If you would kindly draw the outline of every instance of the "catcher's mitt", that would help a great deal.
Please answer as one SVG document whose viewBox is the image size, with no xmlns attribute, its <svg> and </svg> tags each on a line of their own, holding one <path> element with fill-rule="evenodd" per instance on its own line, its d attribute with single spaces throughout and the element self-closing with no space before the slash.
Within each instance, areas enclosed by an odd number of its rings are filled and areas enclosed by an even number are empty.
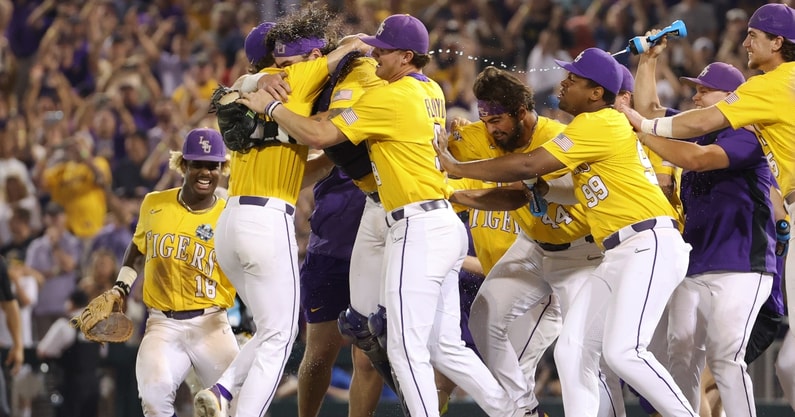
<svg viewBox="0 0 795 417">
<path fill-rule="evenodd" d="M 133 333 L 133 323 L 122 311 L 123 297 L 119 290 L 114 288 L 106 291 L 91 301 L 79 315 L 72 318 L 70 324 L 81 331 L 88 340 L 102 343 L 107 342 L 126 342 Z"/>
<path fill-rule="evenodd" d="M 261 145 L 261 141 L 256 139 L 252 139 L 252 135 L 255 131 L 260 121 L 257 114 L 244 105 L 241 104 L 236 101 L 240 96 L 239 91 L 231 89 L 220 84 L 213 93 L 211 100 L 211 113 L 216 113 L 220 132 L 226 145 L 229 150 L 239 152 L 246 152 L 253 147 Z"/>
</svg>

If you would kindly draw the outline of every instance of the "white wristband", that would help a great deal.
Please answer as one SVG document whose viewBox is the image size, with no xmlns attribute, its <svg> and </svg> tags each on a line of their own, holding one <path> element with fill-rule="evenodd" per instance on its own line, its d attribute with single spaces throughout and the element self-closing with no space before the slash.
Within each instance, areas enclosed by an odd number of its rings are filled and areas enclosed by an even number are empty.
<svg viewBox="0 0 795 417">
<path fill-rule="evenodd" d="M 544 198 L 548 201 L 566 205 L 578 204 L 574 190 L 573 179 L 571 173 L 567 173 L 567 174 L 555 179 L 547 180 L 547 182 L 549 189 Z"/>
<path fill-rule="evenodd" d="M 117 280 L 115 285 L 122 289 L 125 293 L 129 293 L 130 289 L 137 278 L 138 274 L 134 269 L 128 266 L 122 266 L 117 276 Z"/>
<path fill-rule="evenodd" d="M 673 128 L 673 117 L 663 117 L 661 118 L 657 118 L 650 120 L 644 119 L 641 124 L 641 131 L 645 133 L 649 133 L 657 136 L 664 137 L 668 138 L 673 136 L 672 128 Z"/>
<path fill-rule="evenodd" d="M 265 109 L 265 114 L 271 119 L 273 119 L 273 112 L 276 107 L 283 104 L 280 100 L 275 100 L 267 105 Z"/>
</svg>

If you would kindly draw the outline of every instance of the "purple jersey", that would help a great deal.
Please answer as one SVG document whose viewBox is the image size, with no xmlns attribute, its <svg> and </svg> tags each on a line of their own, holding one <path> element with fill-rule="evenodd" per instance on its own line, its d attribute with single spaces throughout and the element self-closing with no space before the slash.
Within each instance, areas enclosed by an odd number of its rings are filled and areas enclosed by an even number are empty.
<svg viewBox="0 0 795 417">
<path fill-rule="evenodd" d="M 310 218 L 311 231 L 307 251 L 340 259 L 350 260 L 353 245 L 358 229 L 365 203 L 365 195 L 352 181 L 335 166 L 328 176 L 316 184 L 314 188 L 315 208 Z"/>
<path fill-rule="evenodd" d="M 713 271 L 759 272 L 776 273 L 775 234 L 772 205 L 770 201 L 770 190 L 774 183 L 770 169 L 754 134 L 747 130 L 729 128 L 692 140 L 701 145 L 714 144 L 721 147 L 729 157 L 729 168 L 702 172 L 687 171 L 681 177 L 681 195 L 686 218 L 683 238 L 693 247 L 687 276 Z"/>
</svg>

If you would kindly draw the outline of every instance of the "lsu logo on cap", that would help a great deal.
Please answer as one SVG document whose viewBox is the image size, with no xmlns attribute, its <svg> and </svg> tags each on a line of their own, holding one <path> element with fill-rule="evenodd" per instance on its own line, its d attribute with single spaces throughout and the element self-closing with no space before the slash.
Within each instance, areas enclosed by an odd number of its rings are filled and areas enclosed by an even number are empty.
<svg viewBox="0 0 795 417">
<path fill-rule="evenodd" d="M 385 29 L 385 25 L 386 21 L 383 21 L 376 32 L 375 37 L 377 37 L 381 35 Z"/>
<path fill-rule="evenodd" d="M 584 51 L 577 55 L 577 56 L 573 61 L 573 62 L 577 62 L 582 58 L 585 51 Z"/>
<path fill-rule="evenodd" d="M 710 66 L 708 66 L 710 65 L 706 66 L 698 76 L 699 77 L 696 77 L 700 79 L 704 77 L 708 74 Z"/>
<path fill-rule="evenodd" d="M 211 153 L 212 149 L 212 145 L 204 136 L 200 136 L 199 141 L 198 141 L 201 146 L 204 153 L 207 154 Z"/>
</svg>

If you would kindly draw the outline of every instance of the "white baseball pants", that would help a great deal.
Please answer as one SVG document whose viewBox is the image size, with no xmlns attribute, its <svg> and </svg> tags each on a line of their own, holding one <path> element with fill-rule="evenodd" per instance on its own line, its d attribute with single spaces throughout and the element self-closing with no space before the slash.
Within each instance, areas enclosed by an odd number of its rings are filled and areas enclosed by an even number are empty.
<svg viewBox="0 0 795 417">
<path fill-rule="evenodd" d="M 407 217 L 397 221 L 390 220 L 385 256 L 386 267 L 385 296 L 387 319 L 387 349 L 389 357 L 410 414 L 414 417 L 439 417 L 438 402 L 433 369 L 434 367 L 471 395 L 482 409 L 490 416 L 512 416 L 517 408 L 474 352 L 465 346 L 460 334 L 460 305 L 458 283 L 458 272 L 466 255 L 467 235 L 463 224 L 450 207 L 421 212 L 417 203 L 403 207 Z"/>
<path fill-rule="evenodd" d="M 684 242 L 678 230 L 670 226 L 642 231 L 627 238 L 614 248 L 606 251 L 604 260 L 582 287 L 566 317 L 555 351 L 556 363 L 567 370 L 560 373 L 565 414 L 577 416 L 597 416 L 599 409 L 599 388 L 600 354 L 604 355 L 604 361 L 611 370 L 638 391 L 664 416 L 697 416 L 669 373 L 647 348 L 668 301 L 675 288 L 684 278 L 688 266 L 690 246 Z"/>
<path fill-rule="evenodd" d="M 237 402 L 235 417 L 261 417 L 272 401 L 298 332 L 299 292 L 299 280 L 294 222 L 294 208 L 282 200 L 270 198 L 266 206 L 240 205 L 237 197 L 231 197 L 218 220 L 216 240 L 217 260 L 252 314 L 256 327 L 256 332 L 251 340 L 247 342 L 217 382 L 232 392 Z"/>
<path fill-rule="evenodd" d="M 545 251 L 524 233 L 520 232 L 516 240 L 487 276 L 471 308 L 469 326 L 477 347 L 489 369 L 515 402 L 521 407 L 534 408 L 539 404 L 528 381 L 536 376 L 524 373 L 509 336 L 511 322 L 545 300 L 554 292 L 560 300 L 560 310 L 564 317 L 571 303 L 581 286 L 601 260 L 602 254 L 598 247 L 582 239 L 574 243 L 569 249 L 555 252 Z M 537 359 L 556 337 L 559 318 L 548 316 L 556 310 L 550 310 L 541 316 L 540 329 L 533 335 L 526 351 Z"/>
<path fill-rule="evenodd" d="M 150 309 L 150 313 L 136 359 L 136 377 L 145 417 L 171 417 L 175 414 L 174 403 L 176 391 L 193 367 L 203 387 L 213 385 L 240 350 L 224 310 L 216 307 L 215 311 L 187 320 L 177 320 L 168 318 L 161 312 Z"/>
<path fill-rule="evenodd" d="M 776 373 L 784 394 L 791 407 L 795 410 L 795 332 L 790 328 L 785 337 L 776 362 Z M 790 233 L 791 238 L 789 244 L 789 253 L 786 259 L 785 268 L 784 283 L 785 287 L 788 313 L 792 318 L 795 313 L 795 254 L 791 253 L 795 250 L 795 232 Z M 787 203 L 787 210 L 791 218 L 795 219 L 795 202 L 791 203 Z"/>
<path fill-rule="evenodd" d="M 361 220 L 352 250 L 349 280 L 350 284 L 350 297 L 351 307 L 358 312 L 366 317 L 376 312 L 379 303 L 383 303 L 382 296 L 384 290 L 383 267 L 384 252 L 386 243 L 387 227 L 385 219 L 386 214 L 382 205 L 367 197 Z"/>
<path fill-rule="evenodd" d="M 772 275 L 755 272 L 722 272 L 700 274 L 686 278 L 675 290 L 669 304 L 668 344 L 670 372 L 694 409 L 699 410 L 701 397 L 700 382 L 706 359 L 717 384 L 727 417 L 756 416 L 752 381 L 746 370 L 745 355 L 747 342 L 761 306 L 770 295 L 773 280 Z"/>
</svg>

